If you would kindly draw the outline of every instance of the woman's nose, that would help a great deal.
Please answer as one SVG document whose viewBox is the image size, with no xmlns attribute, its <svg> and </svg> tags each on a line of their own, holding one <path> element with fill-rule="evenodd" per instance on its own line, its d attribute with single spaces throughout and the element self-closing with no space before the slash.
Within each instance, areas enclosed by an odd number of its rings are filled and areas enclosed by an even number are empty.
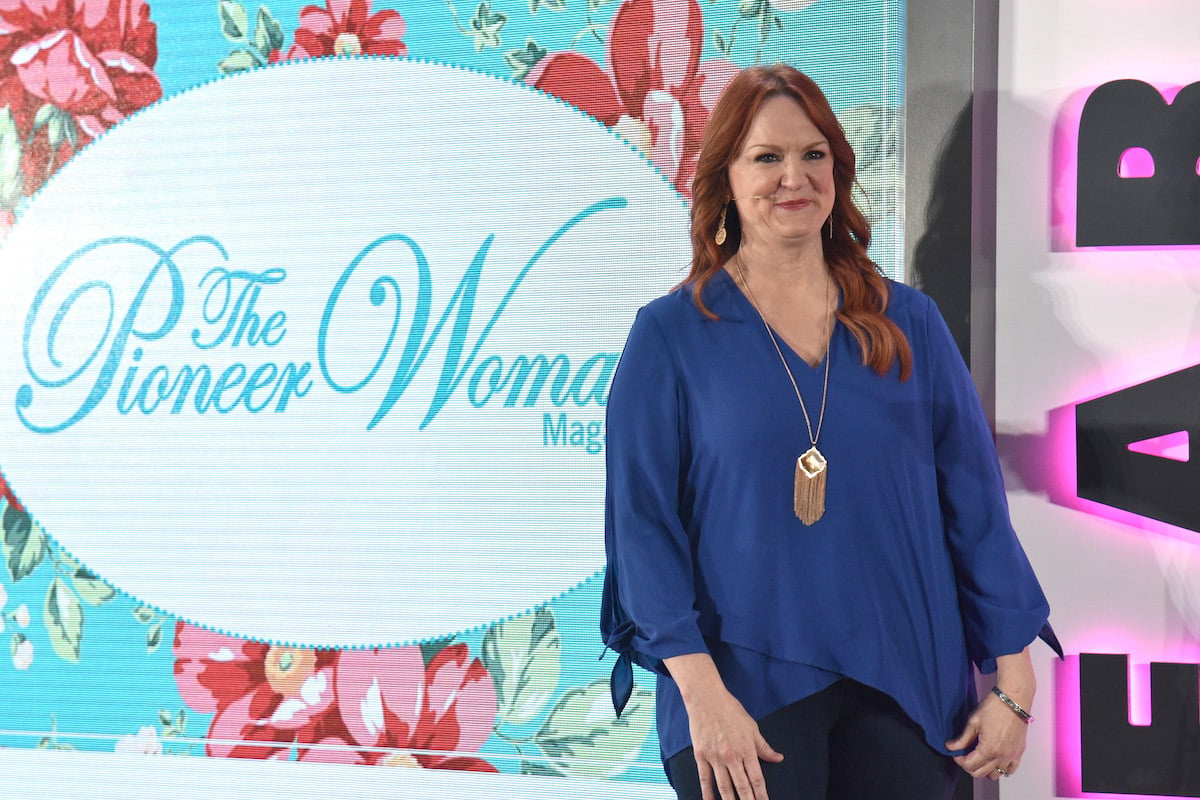
<svg viewBox="0 0 1200 800">
<path fill-rule="evenodd" d="M 799 159 L 788 159 L 784 164 L 782 182 L 785 187 L 792 188 L 802 187 L 808 184 L 810 180 L 809 167 L 808 163 Z"/>
</svg>

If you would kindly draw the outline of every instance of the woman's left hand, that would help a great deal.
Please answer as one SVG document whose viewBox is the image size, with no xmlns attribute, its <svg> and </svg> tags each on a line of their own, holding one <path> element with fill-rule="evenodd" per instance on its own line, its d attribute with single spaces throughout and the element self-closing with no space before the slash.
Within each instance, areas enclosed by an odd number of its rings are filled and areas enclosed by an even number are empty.
<svg viewBox="0 0 1200 800">
<path fill-rule="evenodd" d="M 964 755 L 954 757 L 955 762 L 964 770 L 976 778 L 998 779 L 1006 773 L 1011 776 L 1017 769 L 1026 746 L 1027 724 L 993 694 L 989 693 L 970 716 L 963 732 L 959 737 L 946 743 L 947 749 L 958 750 L 974 747 L 972 751 Z"/>
<path fill-rule="evenodd" d="M 996 695 L 989 692 L 972 713 L 961 735 L 945 744 L 951 750 L 973 749 L 967 754 L 954 757 L 956 763 L 975 778 L 988 778 L 994 780 L 1016 773 L 1026 746 L 1028 724 Z M 998 685 L 1022 707 L 1029 710 L 1032 706 L 1035 684 L 1031 661 L 1027 649 L 1021 653 L 1000 657 L 999 661 Z"/>
</svg>

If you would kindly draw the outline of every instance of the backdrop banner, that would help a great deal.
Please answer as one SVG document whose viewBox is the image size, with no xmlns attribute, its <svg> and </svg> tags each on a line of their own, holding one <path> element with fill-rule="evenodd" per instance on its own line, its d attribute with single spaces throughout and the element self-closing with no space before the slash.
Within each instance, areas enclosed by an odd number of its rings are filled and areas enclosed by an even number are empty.
<svg viewBox="0 0 1200 800">
<path fill-rule="evenodd" d="M 403 789 L 440 797 L 500 792 L 500 777 L 559 795 L 606 797 L 607 778 L 644 783 L 637 795 L 667 796 L 653 726 L 653 678 L 645 674 L 622 718 L 613 717 L 597 622 L 603 561 L 604 421 L 608 387 L 636 309 L 681 281 L 689 265 L 688 200 L 701 132 L 719 93 L 739 67 L 785 60 L 807 71 L 826 89 L 858 153 L 862 203 L 876 227 L 871 253 L 890 274 L 901 275 L 903 4 L 897 0 L 512 0 L 508 2 L 328 0 L 325 5 L 199 0 L 15 0 L 0 9 L 0 625 L 11 657 L 0 660 L 0 749 L 93 750 L 80 769 L 146 776 L 198 771 L 199 760 L 122 760 L 111 752 L 304 762 L 313 766 L 240 772 L 238 782 L 344 787 L 347 773 L 320 764 L 402 766 L 455 771 L 468 783 L 407 777 Z M 61 773 L 60 760 L 9 753 L 7 762 Z"/>
</svg>

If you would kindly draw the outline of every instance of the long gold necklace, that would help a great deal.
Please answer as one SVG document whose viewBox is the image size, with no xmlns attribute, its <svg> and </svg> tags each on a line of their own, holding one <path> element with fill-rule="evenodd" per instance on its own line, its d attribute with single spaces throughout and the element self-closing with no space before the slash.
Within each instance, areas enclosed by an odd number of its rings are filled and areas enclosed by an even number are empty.
<svg viewBox="0 0 1200 800">
<path fill-rule="evenodd" d="M 820 410 L 815 433 L 812 425 L 801 392 L 783 353 L 775 333 L 767 322 L 744 274 L 739 253 L 734 258 L 739 278 L 750 300 L 766 330 L 792 385 L 802 411 L 810 441 L 810 448 L 797 458 L 794 480 L 794 512 L 804 525 L 811 525 L 822 518 L 825 510 L 825 503 L 828 463 L 816 446 L 821 432 L 826 404 L 831 356 L 831 342 L 833 313 L 828 314 L 825 359 L 826 363 Z"/>
</svg>

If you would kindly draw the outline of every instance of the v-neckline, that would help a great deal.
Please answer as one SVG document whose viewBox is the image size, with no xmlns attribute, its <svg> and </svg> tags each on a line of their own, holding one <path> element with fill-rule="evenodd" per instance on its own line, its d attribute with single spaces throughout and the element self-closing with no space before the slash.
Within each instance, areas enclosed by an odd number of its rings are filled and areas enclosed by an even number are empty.
<svg viewBox="0 0 1200 800">
<path fill-rule="evenodd" d="M 776 342 L 785 356 L 790 355 L 792 361 L 797 361 L 811 372 L 824 371 L 826 361 L 829 357 L 839 323 L 836 313 L 841 306 L 841 293 L 839 289 L 828 340 L 822 356 L 815 364 L 811 364 L 793 348 L 791 344 L 768 323 L 729 271 L 722 268 L 722 273 L 736 292 L 742 304 L 749 309 L 749 321 L 760 323 L 768 333 L 769 338 L 773 338 Z"/>
</svg>

